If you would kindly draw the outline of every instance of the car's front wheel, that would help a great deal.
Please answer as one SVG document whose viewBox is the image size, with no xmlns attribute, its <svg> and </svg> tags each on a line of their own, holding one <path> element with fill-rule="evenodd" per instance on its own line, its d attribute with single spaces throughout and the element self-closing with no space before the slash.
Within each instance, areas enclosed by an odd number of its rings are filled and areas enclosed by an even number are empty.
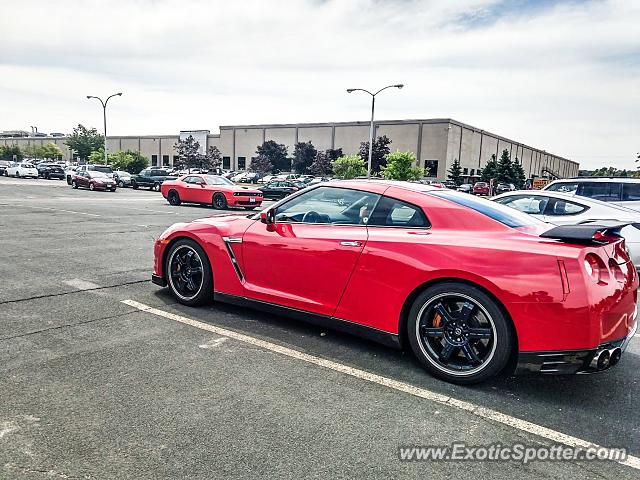
<svg viewBox="0 0 640 480">
<path fill-rule="evenodd" d="M 194 241 L 190 239 L 181 239 L 171 246 L 166 258 L 165 271 L 167 282 L 173 294 L 180 303 L 190 306 L 198 306 L 210 301 L 213 290 L 213 279 L 210 264 L 207 256 L 203 249 Z"/>
<path fill-rule="evenodd" d="M 133 179 L 131 183 L 132 189 L 134 189 L 135 190 L 139 188 L 139 187 L 136 181 L 134 180 Z"/>
<path fill-rule="evenodd" d="M 118 183 L 118 185 L 120 188 L 124 188 L 124 183 L 121 179 Z"/>
<path fill-rule="evenodd" d="M 71 181 L 71 184 L 72 188 L 77 189 L 78 187 L 78 186 L 75 180 Z"/>
<path fill-rule="evenodd" d="M 227 202 L 225 197 L 224 194 L 218 192 L 218 193 L 214 194 L 212 202 L 214 208 L 223 210 L 228 208 L 227 207 Z"/>
<path fill-rule="evenodd" d="M 92 183 L 89 184 L 89 189 L 92 191 L 96 190 L 95 189 L 95 185 Z"/>
<path fill-rule="evenodd" d="M 153 185 L 152 189 L 157 192 L 160 191 L 160 183 L 157 182 Z"/>
<path fill-rule="evenodd" d="M 464 283 L 452 282 L 444 282 L 428 288 L 417 297 L 410 309 L 407 326 L 408 337 L 412 350 L 422 365 L 434 375 L 447 381 L 459 384 L 471 384 L 481 382 L 501 372 L 507 364 L 514 345 L 514 334 L 510 322 L 496 301 L 479 288 Z"/>
</svg>

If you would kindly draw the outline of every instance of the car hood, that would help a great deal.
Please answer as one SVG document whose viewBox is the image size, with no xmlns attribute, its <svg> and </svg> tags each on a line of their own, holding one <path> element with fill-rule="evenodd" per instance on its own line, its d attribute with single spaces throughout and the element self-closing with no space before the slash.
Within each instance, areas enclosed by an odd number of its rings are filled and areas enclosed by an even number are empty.
<svg viewBox="0 0 640 480">
<path fill-rule="evenodd" d="M 242 212 L 228 214 L 216 215 L 209 217 L 194 220 L 190 223 L 202 223 L 216 226 L 214 225 L 228 224 L 233 222 L 242 221 L 246 221 L 249 216 L 256 215 L 254 214 L 248 215 Z"/>
</svg>

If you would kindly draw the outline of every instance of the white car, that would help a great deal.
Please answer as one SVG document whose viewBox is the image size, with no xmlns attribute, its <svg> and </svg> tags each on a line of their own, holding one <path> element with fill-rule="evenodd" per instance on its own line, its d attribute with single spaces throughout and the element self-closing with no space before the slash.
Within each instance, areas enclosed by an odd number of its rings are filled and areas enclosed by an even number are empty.
<svg viewBox="0 0 640 480">
<path fill-rule="evenodd" d="M 543 221 L 556 225 L 574 225 L 592 221 L 603 220 L 634 224 L 640 226 L 640 212 L 614 204 L 561 192 L 531 190 L 525 191 L 521 190 L 502 194 L 492 198 L 492 200 L 533 216 Z M 626 225 L 621 231 L 635 267 L 640 270 L 640 229 L 632 225 Z"/>
<path fill-rule="evenodd" d="M 554 191 L 563 193 L 567 193 L 615 204 L 625 207 L 640 211 L 640 179 L 627 177 L 580 177 L 578 178 L 556 180 L 546 185 L 543 189 L 545 191 Z"/>
<path fill-rule="evenodd" d="M 23 177 L 27 177 L 38 178 L 38 171 L 36 167 L 31 163 L 25 162 L 15 162 L 7 168 L 5 172 L 5 176 L 15 176 L 16 178 Z"/>
</svg>

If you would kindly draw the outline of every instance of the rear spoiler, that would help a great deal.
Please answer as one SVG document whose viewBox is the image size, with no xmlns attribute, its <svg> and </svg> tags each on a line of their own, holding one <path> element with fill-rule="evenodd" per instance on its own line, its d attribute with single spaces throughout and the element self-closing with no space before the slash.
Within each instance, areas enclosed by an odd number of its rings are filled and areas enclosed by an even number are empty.
<svg viewBox="0 0 640 480">
<path fill-rule="evenodd" d="M 616 223 L 604 221 L 593 221 L 575 225 L 557 226 L 541 234 L 540 237 L 560 240 L 565 242 L 589 244 L 606 244 L 611 242 L 613 237 L 621 237 L 620 230 L 628 225 L 632 225 L 637 228 L 640 228 L 640 224 L 630 223 Z"/>
</svg>

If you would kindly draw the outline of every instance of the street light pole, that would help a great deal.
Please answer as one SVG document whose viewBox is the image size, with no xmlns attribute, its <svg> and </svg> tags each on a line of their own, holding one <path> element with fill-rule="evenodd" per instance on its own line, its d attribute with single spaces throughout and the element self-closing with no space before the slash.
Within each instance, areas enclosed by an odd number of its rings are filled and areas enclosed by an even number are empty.
<svg viewBox="0 0 640 480">
<path fill-rule="evenodd" d="M 371 110 L 370 132 L 369 139 L 368 164 L 367 173 L 367 179 L 371 178 L 372 162 L 373 139 L 374 135 L 374 121 L 375 101 L 375 97 L 381 92 L 389 88 L 396 88 L 401 89 L 405 85 L 401 84 L 394 84 L 382 88 L 376 92 L 372 93 L 365 89 L 353 88 L 347 89 L 347 93 L 351 93 L 355 91 L 360 91 L 364 92 L 368 94 L 372 97 Z"/>
<path fill-rule="evenodd" d="M 122 96 L 122 93 L 116 93 L 108 96 L 104 102 L 100 97 L 87 95 L 87 99 L 95 99 L 99 100 L 103 108 L 104 133 L 104 161 L 105 165 L 108 164 L 107 145 L 107 126 L 106 113 L 106 109 L 109 99 L 115 96 Z"/>
</svg>

